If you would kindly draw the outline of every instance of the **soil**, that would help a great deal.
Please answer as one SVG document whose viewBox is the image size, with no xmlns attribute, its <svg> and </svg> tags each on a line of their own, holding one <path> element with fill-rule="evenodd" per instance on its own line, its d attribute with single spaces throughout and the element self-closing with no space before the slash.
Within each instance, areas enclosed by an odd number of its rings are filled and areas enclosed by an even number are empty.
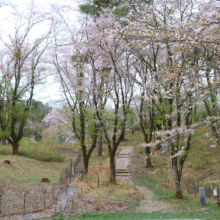
<svg viewBox="0 0 220 220">
<path fill-rule="evenodd" d="M 139 191 L 139 193 L 143 195 L 144 199 L 140 202 L 140 207 L 137 207 L 136 210 L 138 212 L 144 212 L 148 213 L 155 212 L 159 211 L 165 213 L 165 212 L 169 212 L 171 209 L 170 205 L 161 201 L 155 201 L 154 198 L 154 192 L 149 189 L 145 187 L 136 186 L 136 187 Z"/>
</svg>

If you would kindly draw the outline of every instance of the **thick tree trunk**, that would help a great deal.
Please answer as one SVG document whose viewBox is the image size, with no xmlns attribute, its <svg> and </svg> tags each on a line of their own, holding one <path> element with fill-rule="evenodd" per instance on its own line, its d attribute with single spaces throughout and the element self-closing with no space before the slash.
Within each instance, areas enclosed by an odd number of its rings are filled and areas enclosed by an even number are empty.
<svg viewBox="0 0 220 220">
<path fill-rule="evenodd" d="M 13 143 L 12 148 L 12 155 L 18 155 L 18 151 L 19 145 L 18 143 Z"/>
<path fill-rule="evenodd" d="M 116 153 L 112 152 L 110 154 L 110 177 L 109 181 L 110 183 L 115 185 L 116 183 L 115 168 L 115 154 Z"/>
<path fill-rule="evenodd" d="M 99 135 L 98 139 L 97 148 L 97 156 L 102 156 L 102 135 Z"/>
<path fill-rule="evenodd" d="M 174 176 L 175 192 L 175 198 L 178 199 L 183 199 L 183 197 L 181 189 L 181 184 L 180 186 L 181 180 L 181 172 L 178 172 L 178 169 L 177 158 L 173 158 L 173 162 Z"/>
</svg>

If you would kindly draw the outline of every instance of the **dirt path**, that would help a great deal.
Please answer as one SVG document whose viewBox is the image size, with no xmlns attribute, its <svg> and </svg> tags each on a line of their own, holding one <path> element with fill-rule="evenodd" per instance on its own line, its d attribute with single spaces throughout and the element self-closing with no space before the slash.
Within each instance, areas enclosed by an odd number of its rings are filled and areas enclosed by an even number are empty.
<svg viewBox="0 0 220 220">
<path fill-rule="evenodd" d="M 144 199 L 140 202 L 140 207 L 137 207 L 136 211 L 139 212 L 144 212 L 149 213 L 157 211 L 165 212 L 169 212 L 171 209 L 170 205 L 161 201 L 156 201 L 154 198 L 154 192 L 149 189 L 144 187 L 136 186 L 136 187 L 139 191 L 139 193 L 143 195 Z"/>
<path fill-rule="evenodd" d="M 136 211 L 139 212 L 143 212 L 150 213 L 156 211 L 167 212 L 171 209 L 170 205 L 164 202 L 160 201 L 156 201 L 154 198 L 154 192 L 146 187 L 136 186 L 140 193 L 144 198 L 140 203 L 140 207 L 137 207 Z M 123 147 L 116 161 L 116 176 L 121 179 L 127 180 L 133 184 L 130 179 L 131 174 L 132 176 L 133 171 L 130 165 L 132 155 L 133 147 Z"/>
</svg>

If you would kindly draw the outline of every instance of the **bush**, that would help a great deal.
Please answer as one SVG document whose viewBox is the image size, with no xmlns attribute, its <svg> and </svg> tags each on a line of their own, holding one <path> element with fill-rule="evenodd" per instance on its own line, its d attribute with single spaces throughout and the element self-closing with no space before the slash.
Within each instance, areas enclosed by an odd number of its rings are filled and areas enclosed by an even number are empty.
<svg viewBox="0 0 220 220">
<path fill-rule="evenodd" d="M 11 155 L 12 153 L 12 149 L 10 145 L 8 146 L 0 145 L 0 155 Z"/>
</svg>

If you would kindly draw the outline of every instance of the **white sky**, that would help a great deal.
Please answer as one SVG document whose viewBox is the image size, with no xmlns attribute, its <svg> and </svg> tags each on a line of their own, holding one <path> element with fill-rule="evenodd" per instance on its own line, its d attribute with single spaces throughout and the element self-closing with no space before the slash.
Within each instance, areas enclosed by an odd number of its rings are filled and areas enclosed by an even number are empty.
<svg viewBox="0 0 220 220">
<path fill-rule="evenodd" d="M 37 86 L 34 93 L 35 93 L 34 98 L 35 99 L 43 102 L 45 103 L 49 101 L 50 105 L 55 105 L 56 102 L 61 99 L 61 94 L 60 87 L 59 83 L 57 83 L 53 76 L 49 76 L 46 80 L 44 80 L 46 83 L 40 86 Z M 73 6 L 77 7 L 77 3 L 73 0 L 35 0 L 34 2 L 35 4 L 40 6 L 44 9 L 49 8 L 50 3 L 51 4 L 56 5 L 56 4 L 61 5 L 71 4 Z M 10 24 L 7 23 L 7 19 L 10 14 L 10 8 L 6 7 L 0 9 L 0 30 L 4 30 L 4 33 L 10 33 Z M 17 8 L 25 9 L 25 5 L 31 0 L 11 0 L 12 4 L 14 4 L 19 7 Z M 77 15 L 73 15 L 73 17 L 77 18 Z"/>
</svg>

